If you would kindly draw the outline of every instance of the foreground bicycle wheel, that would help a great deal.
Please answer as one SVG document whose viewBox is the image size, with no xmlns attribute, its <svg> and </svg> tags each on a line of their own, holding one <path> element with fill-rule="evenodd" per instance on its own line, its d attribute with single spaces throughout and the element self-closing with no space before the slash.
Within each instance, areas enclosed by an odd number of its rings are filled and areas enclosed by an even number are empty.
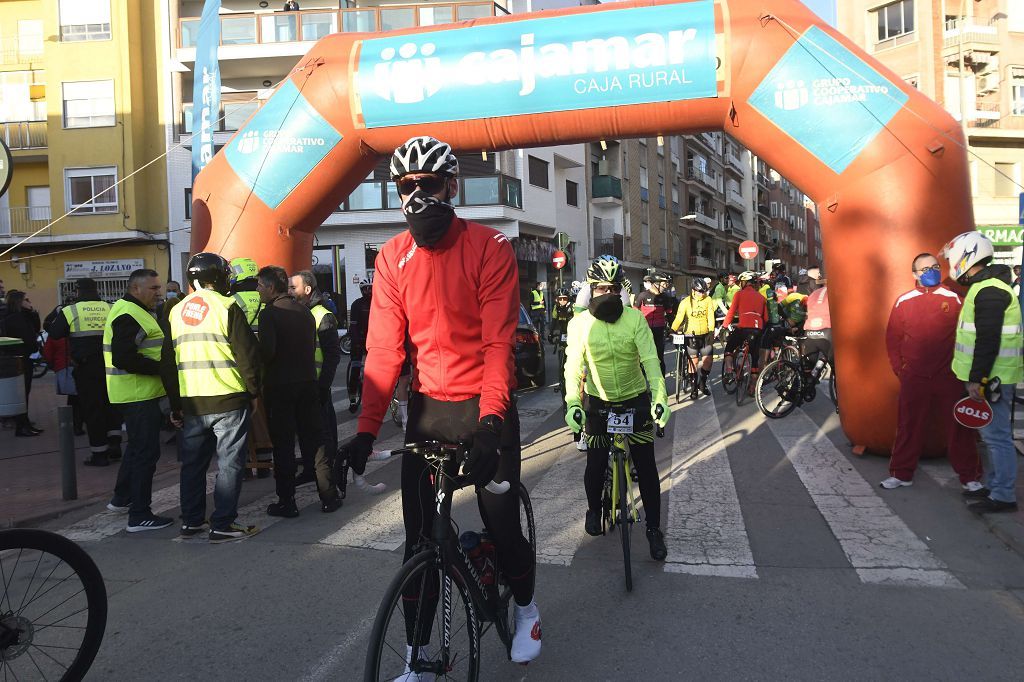
<svg viewBox="0 0 1024 682">
<path fill-rule="evenodd" d="M 802 386 L 799 365 L 785 360 L 776 360 L 767 364 L 760 372 L 755 387 L 755 401 L 760 411 L 769 418 L 782 418 L 792 412 L 797 406 Z"/>
<path fill-rule="evenodd" d="M 371 635 L 365 663 L 364 678 L 367 682 L 392 681 L 409 673 L 407 645 L 411 641 L 418 642 L 417 663 L 411 666 L 412 672 L 420 672 L 423 679 L 477 680 L 479 672 L 479 623 L 462 575 L 449 569 L 448 578 L 451 588 L 451 601 L 446 614 L 441 594 L 443 585 L 437 565 L 438 556 L 434 550 L 424 550 L 406 562 L 392 581 L 378 610 Z M 444 647 L 444 623 L 450 617 L 448 646 Z"/>
<path fill-rule="evenodd" d="M 59 535 L 35 529 L 0 530 L 0 581 L 3 591 L 0 601 L 0 680 L 81 680 L 92 664 L 103 638 L 107 615 L 107 596 L 102 576 L 89 555 L 73 542 Z"/>
</svg>

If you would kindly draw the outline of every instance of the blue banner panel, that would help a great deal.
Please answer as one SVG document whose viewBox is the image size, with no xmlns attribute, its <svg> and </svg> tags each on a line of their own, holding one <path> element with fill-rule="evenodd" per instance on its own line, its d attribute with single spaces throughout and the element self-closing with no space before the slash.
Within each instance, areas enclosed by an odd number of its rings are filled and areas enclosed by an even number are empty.
<svg viewBox="0 0 1024 682">
<path fill-rule="evenodd" d="M 201 17 L 197 41 L 194 75 L 192 123 L 193 136 L 192 141 L 192 180 L 212 160 L 214 153 L 214 141 L 213 136 L 219 116 L 221 87 L 218 54 L 221 32 L 219 12 L 221 4 L 220 0 L 206 0 Z"/>
<path fill-rule="evenodd" d="M 367 40 L 362 44 L 357 71 L 357 88 L 365 125 L 369 128 L 529 114 L 713 97 L 717 96 L 714 8 L 712 0 L 698 0 L 689 3 L 602 11 Z"/>
<path fill-rule="evenodd" d="M 797 41 L 768 74 L 748 100 L 752 106 L 837 174 L 842 173 L 889 122 L 908 100 L 908 95 L 820 28 L 812 26 Z"/>
<path fill-rule="evenodd" d="M 342 140 L 342 135 L 327 122 L 305 98 L 291 80 L 286 80 L 243 129 L 235 135 L 224 150 L 228 163 L 268 207 L 275 209 L 332 149 Z"/>
</svg>

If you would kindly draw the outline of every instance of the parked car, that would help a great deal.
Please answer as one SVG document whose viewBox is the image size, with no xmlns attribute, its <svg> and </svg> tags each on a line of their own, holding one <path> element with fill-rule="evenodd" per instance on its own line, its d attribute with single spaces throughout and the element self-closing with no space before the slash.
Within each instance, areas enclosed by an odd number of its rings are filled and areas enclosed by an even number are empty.
<svg viewBox="0 0 1024 682">
<path fill-rule="evenodd" d="M 520 305 L 518 322 L 515 337 L 515 367 L 517 384 L 521 388 L 532 386 L 542 386 L 546 384 L 546 378 L 543 343 L 525 307 Z"/>
</svg>

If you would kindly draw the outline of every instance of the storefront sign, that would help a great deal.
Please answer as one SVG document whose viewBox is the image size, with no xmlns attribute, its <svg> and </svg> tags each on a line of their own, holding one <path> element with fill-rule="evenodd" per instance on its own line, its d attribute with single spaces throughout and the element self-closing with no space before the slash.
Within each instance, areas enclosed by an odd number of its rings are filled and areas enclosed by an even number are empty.
<svg viewBox="0 0 1024 682">
<path fill-rule="evenodd" d="M 992 242 L 994 246 L 1018 246 L 1024 243 L 1024 227 L 1009 225 L 1003 226 L 979 226 L 978 230 L 988 238 Z"/>
<path fill-rule="evenodd" d="M 74 261 L 64 262 L 64 279 L 70 279 L 95 278 L 93 279 L 127 277 L 132 271 L 146 267 L 143 259 L 118 259 L 114 260 Z"/>
</svg>

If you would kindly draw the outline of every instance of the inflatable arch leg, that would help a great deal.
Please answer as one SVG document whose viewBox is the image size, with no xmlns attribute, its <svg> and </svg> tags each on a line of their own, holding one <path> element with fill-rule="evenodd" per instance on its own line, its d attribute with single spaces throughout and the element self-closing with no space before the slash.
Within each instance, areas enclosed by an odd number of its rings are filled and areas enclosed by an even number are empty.
<svg viewBox="0 0 1024 682">
<path fill-rule="evenodd" d="M 333 34 L 316 43 L 269 100 L 197 178 L 193 196 L 192 248 L 253 257 L 261 264 L 277 263 L 292 271 L 310 264 L 313 232 L 384 156 L 412 135 L 428 133 L 464 151 L 496 150 L 610 139 L 725 130 L 764 159 L 819 204 L 842 397 L 842 427 L 854 444 L 887 451 L 894 439 L 897 385 L 884 353 L 884 328 L 892 302 L 911 285 L 909 263 L 916 252 L 936 250 L 950 237 L 973 226 L 966 158 L 959 126 L 943 110 L 817 18 L 797 0 L 692 0 L 619 3 L 511 16 L 385 34 Z"/>
</svg>

